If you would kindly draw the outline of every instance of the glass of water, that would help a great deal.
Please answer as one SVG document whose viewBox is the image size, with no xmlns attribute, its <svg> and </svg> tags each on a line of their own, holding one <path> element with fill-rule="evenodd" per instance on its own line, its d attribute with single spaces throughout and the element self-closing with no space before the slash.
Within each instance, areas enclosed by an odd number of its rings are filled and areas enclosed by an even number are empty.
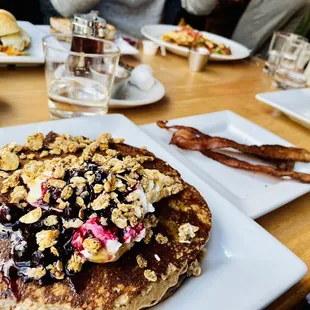
<svg viewBox="0 0 310 310">
<path fill-rule="evenodd" d="M 97 115 L 105 115 L 108 111 L 108 105 L 114 80 L 114 75 L 119 61 L 120 53 L 119 49 L 114 43 L 106 40 L 72 35 L 54 34 L 43 37 L 43 45 L 45 60 L 45 72 L 48 95 L 48 105 L 50 114 L 52 118 L 62 118 Z M 72 44 L 73 40 L 81 43 L 79 52 L 72 48 Z M 87 46 L 91 48 L 91 53 L 87 53 Z"/>
</svg>

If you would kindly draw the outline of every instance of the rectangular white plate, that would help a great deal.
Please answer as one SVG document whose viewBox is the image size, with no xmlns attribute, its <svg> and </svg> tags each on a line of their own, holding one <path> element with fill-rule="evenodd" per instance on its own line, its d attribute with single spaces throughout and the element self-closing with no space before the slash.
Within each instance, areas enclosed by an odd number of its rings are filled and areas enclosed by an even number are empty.
<svg viewBox="0 0 310 310">
<path fill-rule="evenodd" d="M 29 47 L 25 50 L 30 56 L 0 56 L 0 64 L 40 64 L 44 63 L 43 49 L 42 44 L 42 38 L 46 35 L 32 24 L 26 21 L 17 21 L 19 27 L 23 29 L 31 38 L 31 42 Z"/>
<path fill-rule="evenodd" d="M 287 90 L 281 91 L 261 93 L 256 95 L 256 99 L 257 99 L 279 110 L 285 114 L 291 119 L 304 126 L 310 129 L 310 88 L 305 88 L 303 89 Z"/>
<path fill-rule="evenodd" d="M 182 150 L 175 146 L 169 144 L 173 132 L 159 128 L 156 124 L 149 124 L 142 127 L 145 131 L 194 172 L 203 180 L 210 185 L 228 200 L 251 218 L 257 218 L 277 208 L 310 191 L 310 185 L 302 184 L 295 181 L 286 181 L 265 175 L 236 169 L 228 167 L 207 157 L 196 151 L 188 151 Z M 173 120 L 168 124 L 176 124 L 194 127 L 203 132 L 213 136 L 218 136 L 232 139 L 239 143 L 260 145 L 265 144 L 278 144 L 286 146 L 291 146 L 291 144 L 266 130 L 230 111 L 222 111 L 213 113 L 183 118 Z M 296 163 L 295 170 L 301 171 L 310 173 L 310 164 Z M 257 163 L 262 161 L 251 159 L 251 162 Z"/>
<path fill-rule="evenodd" d="M 139 50 L 133 46 L 128 43 L 127 41 L 120 37 L 117 37 L 114 41 L 114 43 L 119 47 L 121 55 L 135 55 L 139 54 Z M 36 27 L 47 35 L 50 34 L 50 26 L 48 25 L 36 25 Z"/>
<path fill-rule="evenodd" d="M 69 133 L 75 135 L 82 135 L 94 138 L 103 132 L 111 132 L 114 137 L 124 137 L 127 143 L 138 147 L 145 146 L 180 172 L 184 180 L 196 187 L 207 201 L 213 214 L 213 226 L 210 240 L 207 246 L 208 253 L 202 264 L 203 272 L 199 278 L 194 278 L 187 280 L 174 295 L 164 302 L 153 308 L 155 309 L 166 310 L 174 309 L 183 310 L 193 309 L 197 310 L 214 309 L 219 310 L 236 309 L 240 310 L 247 309 L 251 310 L 263 308 L 283 293 L 303 277 L 307 271 L 306 265 L 296 256 L 257 224 L 233 206 L 194 174 L 191 170 L 175 159 L 170 152 L 158 144 L 134 124 L 122 115 L 109 115 L 102 117 L 80 118 L 4 128 L 0 129 L 0 145 L 13 141 L 23 143 L 27 135 L 36 132 L 47 133 L 51 130 L 60 133 Z"/>
</svg>

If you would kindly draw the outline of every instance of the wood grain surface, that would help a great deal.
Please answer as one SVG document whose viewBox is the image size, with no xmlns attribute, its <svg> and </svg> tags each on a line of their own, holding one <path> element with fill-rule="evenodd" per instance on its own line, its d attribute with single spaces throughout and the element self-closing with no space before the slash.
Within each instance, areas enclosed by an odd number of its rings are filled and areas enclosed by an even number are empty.
<svg viewBox="0 0 310 310">
<path fill-rule="evenodd" d="M 160 101 L 151 105 L 132 109 L 110 110 L 111 113 L 122 113 L 138 125 L 153 122 L 159 119 L 168 119 L 229 109 L 300 147 L 310 149 L 310 130 L 295 123 L 273 109 L 255 100 L 255 94 L 273 90 L 271 83 L 271 77 L 263 73 L 263 61 L 257 58 L 233 62 L 216 62 L 210 63 L 204 72 L 198 73 L 190 72 L 185 58 L 169 54 L 165 57 L 141 55 L 135 58 L 127 57 L 123 59 L 126 63 L 134 65 L 145 62 L 153 67 L 155 77 L 163 83 L 166 89 L 166 96 Z M 0 68 L 0 127 L 44 121 L 49 120 L 44 72 L 43 66 L 27 68 Z M 257 220 L 257 222 L 295 253 L 310 267 L 310 193 Z M 310 290 L 310 277 L 308 272 L 306 277 L 273 303 L 268 309 L 290 309 L 299 305 L 303 298 Z"/>
</svg>

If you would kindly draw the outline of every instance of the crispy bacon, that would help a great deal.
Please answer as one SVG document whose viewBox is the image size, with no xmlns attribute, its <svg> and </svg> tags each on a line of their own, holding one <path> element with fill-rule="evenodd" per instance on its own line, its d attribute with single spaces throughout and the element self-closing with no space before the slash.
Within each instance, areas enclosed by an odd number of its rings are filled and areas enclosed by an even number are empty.
<svg viewBox="0 0 310 310">
<path fill-rule="evenodd" d="M 289 160 L 294 161 L 310 162 L 310 152 L 304 149 L 290 147 L 286 147 L 279 145 L 264 145 L 260 146 L 252 145 L 246 145 L 238 143 L 229 139 L 218 137 L 212 137 L 199 131 L 195 128 L 183 126 L 167 126 L 165 121 L 158 121 L 157 123 L 159 127 L 169 129 L 178 129 L 173 135 L 171 142 L 172 144 L 183 143 L 185 148 L 193 150 L 212 150 L 226 148 L 231 148 L 247 154 L 254 155 L 262 158 L 271 159 Z"/>
<path fill-rule="evenodd" d="M 293 170 L 295 165 L 295 161 L 287 160 L 271 160 L 273 161 L 269 161 L 277 167 L 277 169 L 285 171 L 289 171 Z M 260 158 L 259 156 L 258 158 Z"/>
<path fill-rule="evenodd" d="M 202 150 L 201 153 L 210 158 L 230 167 L 250 171 L 264 173 L 277 177 L 287 179 L 293 179 L 305 183 L 310 183 L 310 174 L 302 173 L 293 171 L 283 170 L 278 169 L 270 166 L 258 165 L 251 164 L 233 157 L 228 156 L 224 154 L 211 151 L 207 150 Z"/>
<path fill-rule="evenodd" d="M 276 145 L 251 146 L 240 144 L 228 139 L 217 137 L 212 137 L 192 127 L 180 126 L 167 126 L 167 121 L 158 121 L 157 124 L 160 128 L 171 129 L 176 129 L 169 144 L 174 144 L 183 149 L 197 150 L 206 156 L 221 163 L 234 168 L 257 172 L 261 172 L 281 178 L 298 180 L 299 182 L 310 183 L 310 174 L 302 173 L 293 171 L 295 161 L 310 162 L 310 153 L 303 149 L 301 149 Z M 252 155 L 270 161 L 276 165 L 275 167 L 260 165 L 255 165 L 221 153 L 212 151 L 224 148 L 232 148 L 244 153 Z"/>
</svg>

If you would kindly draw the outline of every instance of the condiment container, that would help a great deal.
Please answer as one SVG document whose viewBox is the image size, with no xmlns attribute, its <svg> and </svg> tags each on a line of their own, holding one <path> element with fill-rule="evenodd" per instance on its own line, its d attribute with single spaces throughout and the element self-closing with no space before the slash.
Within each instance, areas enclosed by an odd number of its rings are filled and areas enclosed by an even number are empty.
<svg viewBox="0 0 310 310">
<path fill-rule="evenodd" d="M 152 41 L 147 40 L 143 40 L 142 42 L 143 46 L 143 53 L 147 55 L 155 55 L 157 52 L 159 45 L 156 43 Z"/>
<path fill-rule="evenodd" d="M 209 59 L 210 55 L 210 51 L 204 48 L 197 48 L 195 49 L 191 49 L 189 52 L 188 59 L 190 70 L 196 72 L 203 71 Z"/>
</svg>

